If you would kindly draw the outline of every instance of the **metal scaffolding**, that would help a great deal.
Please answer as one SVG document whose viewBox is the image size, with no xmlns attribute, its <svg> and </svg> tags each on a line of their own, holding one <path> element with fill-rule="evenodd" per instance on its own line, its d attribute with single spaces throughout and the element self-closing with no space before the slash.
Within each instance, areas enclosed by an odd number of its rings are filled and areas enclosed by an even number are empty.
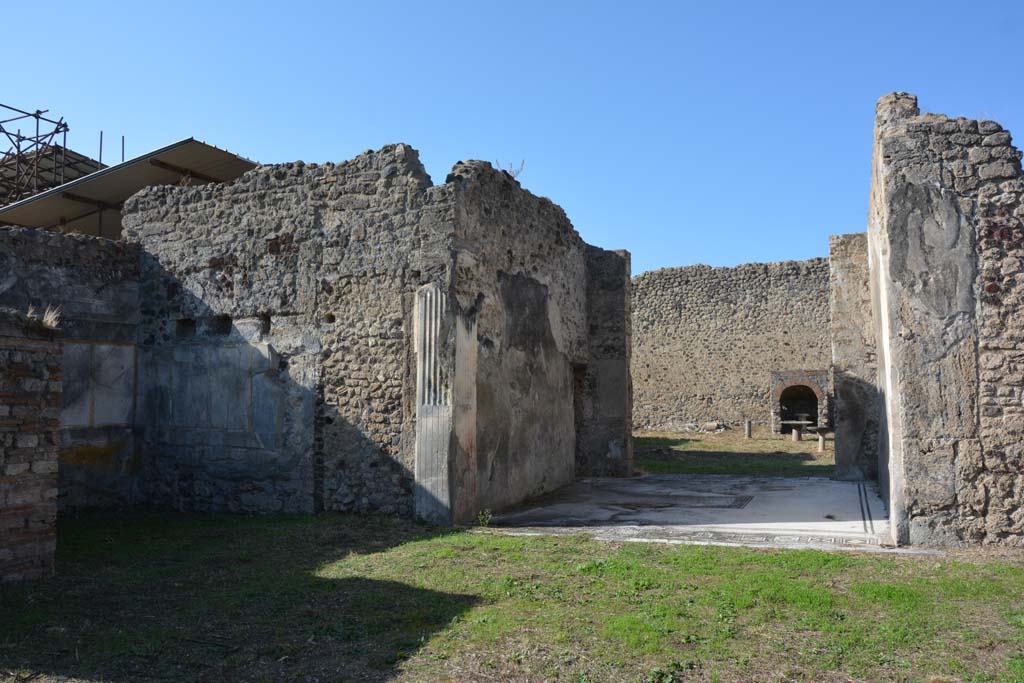
<svg viewBox="0 0 1024 683">
<path fill-rule="evenodd" d="M 100 162 L 67 149 L 66 144 L 69 127 L 62 117 L 56 120 L 44 116 L 49 110 L 25 111 L 0 103 L 0 149 L 4 139 L 9 147 L 0 156 L 0 206 L 4 206 L 104 168 Z"/>
</svg>

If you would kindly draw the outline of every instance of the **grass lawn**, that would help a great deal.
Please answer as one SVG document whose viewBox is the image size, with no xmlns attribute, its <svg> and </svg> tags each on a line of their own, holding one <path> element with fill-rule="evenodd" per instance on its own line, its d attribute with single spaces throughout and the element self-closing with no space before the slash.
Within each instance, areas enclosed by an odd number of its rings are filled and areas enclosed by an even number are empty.
<svg viewBox="0 0 1024 683">
<path fill-rule="evenodd" d="M 670 474 L 710 474 L 788 476 L 832 476 L 834 472 L 834 450 L 831 434 L 826 439 L 825 453 L 817 453 L 817 437 L 813 435 L 806 436 L 804 441 L 794 443 L 789 435 L 775 435 L 765 426 L 755 426 L 751 440 L 744 439 L 742 427 L 735 427 L 718 433 L 678 433 L 644 432 L 635 434 L 635 460 L 637 469 L 647 473 Z"/>
<path fill-rule="evenodd" d="M 572 682 L 775 681 L 1024 681 L 1024 559 L 1017 556 L 895 556 L 683 546 L 601 543 L 582 537 L 511 537 L 484 530 L 443 533 L 406 521 L 374 516 L 259 518 L 149 514 L 95 515 L 61 522 L 57 577 L 49 581 L 0 587 L 0 679 L 20 682 L 66 680 L 111 681 L 568 681 Z"/>
</svg>

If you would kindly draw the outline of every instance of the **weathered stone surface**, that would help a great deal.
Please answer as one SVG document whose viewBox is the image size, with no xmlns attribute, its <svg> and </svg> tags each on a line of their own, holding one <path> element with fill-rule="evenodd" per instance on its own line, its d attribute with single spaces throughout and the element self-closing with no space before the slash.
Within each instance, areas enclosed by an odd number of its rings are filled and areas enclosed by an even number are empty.
<svg viewBox="0 0 1024 683">
<path fill-rule="evenodd" d="M 445 186 L 455 189 L 455 238 L 457 246 L 453 288 L 464 315 L 474 314 L 478 339 L 476 397 L 476 494 L 479 507 L 503 507 L 570 482 L 579 464 L 580 472 L 631 472 L 631 437 L 628 426 L 628 398 L 615 403 L 600 391 L 601 384 L 612 381 L 616 369 L 599 361 L 628 361 L 628 342 L 625 337 L 629 269 L 625 257 L 587 246 L 559 206 L 524 191 L 514 179 L 482 162 L 456 163 Z M 574 382 L 574 368 L 585 367 L 589 382 Z M 579 416 L 580 405 L 598 410 Z"/>
<path fill-rule="evenodd" d="M 574 393 L 577 440 L 576 449 L 576 472 L 581 475 L 596 476 L 629 476 L 633 470 L 630 358 L 632 344 L 630 276 L 630 254 L 624 251 L 613 252 L 590 246 L 586 248 L 589 361 L 586 366 L 574 365 Z"/>
<path fill-rule="evenodd" d="M 829 339 L 829 268 L 826 258 L 807 261 L 741 265 L 735 268 L 711 268 L 703 265 L 657 270 L 634 277 L 632 284 L 632 340 L 633 422 L 639 429 L 675 429 L 712 420 L 738 425 L 747 420 L 766 425 L 770 420 L 769 384 L 771 371 L 829 368 L 831 355 Z"/>
<path fill-rule="evenodd" d="M 450 192 L 431 186 L 414 150 L 404 145 L 393 145 L 340 164 L 288 164 L 258 168 L 231 184 L 190 188 L 149 188 L 125 203 L 124 236 L 144 249 L 142 283 L 146 308 L 141 331 L 145 449 L 153 455 L 154 500 L 187 509 L 384 511 L 411 515 L 413 440 L 403 440 L 403 425 L 413 423 L 414 411 L 406 390 L 412 355 L 409 347 L 412 294 L 419 285 L 436 280 L 448 285 Z M 172 426 L 191 425 L 184 440 Z M 232 408 L 211 410 L 226 401 Z M 242 399 L 252 387 L 251 404 Z"/>
<path fill-rule="evenodd" d="M 874 319 L 872 315 L 869 279 L 867 233 L 855 233 L 830 237 L 830 307 L 833 379 L 836 477 L 845 480 L 878 479 L 878 454 L 877 450 L 879 411 Z"/>
<path fill-rule="evenodd" d="M 189 509 L 384 511 L 411 514 L 416 452 L 415 292 L 431 284 L 447 294 L 450 318 L 475 325 L 472 387 L 456 382 L 447 388 L 454 406 L 448 485 L 462 494 L 445 498 L 453 521 L 469 521 L 482 507 L 502 507 L 566 483 L 575 475 L 577 439 L 572 368 L 591 360 L 628 362 L 628 344 L 622 319 L 605 335 L 606 308 L 627 312 L 627 262 L 604 305 L 589 306 L 587 248 L 558 206 L 523 190 L 512 177 L 481 162 L 459 162 L 442 186 L 432 186 L 412 148 L 396 144 L 337 165 L 290 164 L 257 168 L 230 185 L 147 189 L 125 203 L 124 237 L 143 249 L 139 426 L 150 461 L 153 500 Z M 590 462 L 612 462 L 622 471 L 631 470 L 627 398 L 605 393 L 584 397 L 602 408 L 590 427 L 605 434 Z M 237 352 L 261 344 L 275 360 L 266 368 L 243 370 Z M 622 377 L 621 369 L 591 362 L 595 392 Z M 457 346 L 445 335 L 437 367 L 450 367 Z"/>
<path fill-rule="evenodd" d="M 92 351 L 92 344 L 68 342 L 64 344 L 62 363 L 64 382 L 68 388 L 63 395 L 63 405 L 61 413 L 61 424 L 67 427 L 86 427 L 92 424 L 93 393 L 91 389 Z"/>
<path fill-rule="evenodd" d="M 0 415 L 4 416 L 0 421 L 0 582 L 44 577 L 52 574 L 56 542 L 58 413 L 60 402 L 61 373 L 60 369 L 61 345 L 57 332 L 39 327 L 27 326 L 23 320 L 0 311 Z"/>
<path fill-rule="evenodd" d="M 1022 212 L 1020 153 L 1010 145 L 1010 135 L 991 122 L 966 122 L 966 126 L 985 135 L 949 134 L 946 116 L 919 114 L 915 97 L 896 92 L 878 101 L 869 230 L 873 314 L 876 321 L 880 389 L 885 400 L 879 452 L 889 455 L 879 475 L 889 491 L 895 541 L 946 544 L 974 542 L 1024 544 L 1024 522 L 1017 513 L 1024 495 L 1019 474 L 1022 427 L 1021 375 L 1017 363 L 1024 340 L 1020 291 Z"/>
<path fill-rule="evenodd" d="M 470 521 L 484 507 L 498 508 L 567 483 L 576 473 L 632 471 L 629 407 L 629 257 L 585 245 L 559 206 L 523 190 L 511 176 L 483 162 L 458 162 L 444 185 L 433 187 L 412 147 L 393 144 L 340 164 L 285 164 L 257 168 L 229 184 L 146 188 L 124 203 L 123 242 L 29 230 L 0 230 L 0 304 L 23 309 L 29 304 L 63 306 L 68 334 L 61 446 L 67 503 L 78 507 L 143 501 L 185 510 L 258 512 L 336 510 L 412 514 L 416 449 L 417 356 L 413 342 L 414 293 L 426 284 L 443 292 L 466 338 L 437 350 L 444 366 L 450 353 L 474 358 L 452 384 L 451 471 L 450 521 Z M 586 383 L 575 383 L 574 368 L 585 368 Z"/>
</svg>

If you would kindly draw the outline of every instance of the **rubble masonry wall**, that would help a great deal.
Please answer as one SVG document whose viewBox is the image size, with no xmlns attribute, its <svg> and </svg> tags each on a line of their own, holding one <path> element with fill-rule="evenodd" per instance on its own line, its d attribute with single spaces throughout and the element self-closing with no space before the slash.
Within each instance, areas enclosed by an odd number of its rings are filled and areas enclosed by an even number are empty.
<svg viewBox="0 0 1024 683">
<path fill-rule="evenodd" d="M 1024 270 L 1021 265 L 1024 254 L 1024 177 L 1021 173 L 1021 153 L 1012 146 L 1010 135 L 994 122 L 919 113 L 916 98 L 899 92 L 880 99 L 877 109 L 869 231 L 872 298 L 877 330 L 879 386 L 885 399 L 880 448 L 886 453 L 894 540 L 911 544 L 1022 543 L 1024 527 L 1024 406 L 1021 401 L 1024 384 Z"/>
<path fill-rule="evenodd" d="M 450 205 L 444 188 L 431 188 L 414 149 L 395 144 L 340 164 L 289 164 L 261 167 L 230 184 L 148 188 L 128 200 L 124 210 L 124 236 L 144 250 L 140 380 L 140 427 L 145 449 L 154 467 L 153 501 L 183 509 L 257 511 L 379 511 L 411 515 L 412 440 L 404 437 L 412 420 L 409 335 L 412 295 L 421 283 L 449 278 Z"/>
<path fill-rule="evenodd" d="M 142 249 L 138 429 L 151 471 L 152 501 L 181 509 L 257 511 L 370 510 L 411 514 L 416 442 L 416 371 L 414 310 L 417 289 L 428 284 L 438 285 L 461 316 L 476 325 L 474 420 L 467 449 L 475 468 L 470 508 L 500 508 L 568 482 L 574 475 L 576 456 L 573 366 L 590 366 L 587 248 L 559 207 L 522 189 L 512 177 L 481 162 L 457 163 L 444 185 L 432 186 L 412 147 L 392 145 L 341 164 L 286 164 L 259 168 L 229 184 L 145 189 L 125 203 L 124 238 Z M 600 457 L 629 457 L 627 418 L 617 414 L 617 448 L 606 439 Z M 619 300 L 627 294 L 625 257 L 619 256 Z M 618 364 L 622 366 L 629 346 L 620 332 Z"/>
<path fill-rule="evenodd" d="M 671 430 L 715 420 L 734 424 L 748 420 L 767 425 L 771 419 L 769 395 L 770 372 L 784 370 L 827 370 L 831 362 L 829 334 L 829 266 L 826 258 L 803 261 L 747 264 L 732 268 L 713 268 L 702 265 L 656 270 L 634 277 L 632 283 L 632 341 L 633 423 L 637 428 Z"/>
<path fill-rule="evenodd" d="M 877 387 L 877 371 L 874 318 L 872 314 L 869 280 L 867 234 L 863 233 L 830 236 L 830 296 L 833 375 L 836 477 L 846 480 L 878 479 L 878 439 L 880 403 Z"/>
</svg>

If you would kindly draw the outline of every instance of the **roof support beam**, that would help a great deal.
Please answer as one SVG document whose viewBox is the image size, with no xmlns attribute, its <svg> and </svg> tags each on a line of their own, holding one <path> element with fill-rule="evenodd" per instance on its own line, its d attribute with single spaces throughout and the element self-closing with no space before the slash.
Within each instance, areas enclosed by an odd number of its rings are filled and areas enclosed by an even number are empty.
<svg viewBox="0 0 1024 683">
<path fill-rule="evenodd" d="M 202 173 L 185 168 L 173 165 L 157 159 L 150 159 L 150 164 L 156 167 L 176 173 L 182 176 L 189 176 L 207 182 L 212 182 L 217 183 L 224 182 L 219 179 L 206 175 Z"/>
<path fill-rule="evenodd" d="M 106 202 L 85 197 L 67 192 L 61 193 L 62 198 L 76 202 L 91 205 L 101 210 L 121 211 L 121 205 L 111 204 Z"/>
<path fill-rule="evenodd" d="M 67 225 L 74 223 L 78 221 L 98 214 L 102 214 L 103 209 L 96 209 L 69 219 L 65 217 L 61 217 L 59 221 L 50 225 L 40 227 L 45 230 L 56 230 L 64 232 Z"/>
</svg>

